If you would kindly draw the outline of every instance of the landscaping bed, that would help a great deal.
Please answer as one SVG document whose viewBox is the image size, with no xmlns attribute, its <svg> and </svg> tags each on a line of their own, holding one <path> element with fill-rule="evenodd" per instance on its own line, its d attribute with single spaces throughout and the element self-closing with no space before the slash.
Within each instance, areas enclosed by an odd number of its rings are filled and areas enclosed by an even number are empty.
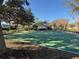
<svg viewBox="0 0 79 59">
<path fill-rule="evenodd" d="M 50 48 L 45 47 L 31 44 L 24 43 L 22 42 L 18 42 L 20 43 L 14 42 L 6 41 L 7 45 L 6 43 L 7 47 L 7 52 L 1 55 L 0 58 L 1 59 L 76 59 L 74 58 L 79 59 L 79 55 L 77 54 L 75 54 L 68 52 L 56 49 Z"/>
</svg>

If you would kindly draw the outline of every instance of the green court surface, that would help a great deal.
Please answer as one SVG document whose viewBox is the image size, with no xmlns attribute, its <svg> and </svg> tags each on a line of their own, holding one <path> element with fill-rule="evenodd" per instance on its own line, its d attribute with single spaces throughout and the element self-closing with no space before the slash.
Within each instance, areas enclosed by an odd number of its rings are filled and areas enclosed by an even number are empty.
<svg viewBox="0 0 79 59">
<path fill-rule="evenodd" d="M 7 39 L 9 40 L 22 41 L 26 42 L 27 41 L 32 43 L 35 44 L 48 47 L 53 48 L 64 50 L 69 51 L 76 53 L 79 53 L 79 34 L 76 34 L 64 32 L 60 32 L 46 31 L 33 31 L 35 32 L 31 32 L 29 33 L 25 32 L 17 34 L 7 35 Z"/>
</svg>

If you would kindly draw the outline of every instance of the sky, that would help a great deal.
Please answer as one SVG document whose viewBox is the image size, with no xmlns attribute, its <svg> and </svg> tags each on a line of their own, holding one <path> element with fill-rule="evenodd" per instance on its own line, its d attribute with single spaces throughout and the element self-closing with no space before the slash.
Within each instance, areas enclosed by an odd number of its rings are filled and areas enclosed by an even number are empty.
<svg viewBox="0 0 79 59">
<path fill-rule="evenodd" d="M 67 0 L 29 0 L 27 1 L 31 4 L 27 7 L 30 7 L 34 16 L 40 20 L 46 21 L 50 22 L 55 20 L 58 19 L 63 19 L 61 18 L 66 19 L 67 19 L 67 20 L 72 23 L 76 20 L 73 19 L 73 15 L 71 15 L 70 11 L 64 4 L 64 2 Z M 4 0 L 6 1 L 8 0 Z"/>
<path fill-rule="evenodd" d="M 67 0 L 28 0 L 30 4 L 30 6 L 29 6 L 32 10 L 33 15 L 41 20 L 50 21 L 48 22 L 53 21 L 54 21 L 54 20 L 63 18 L 69 20 L 70 22 L 74 22 L 73 17 L 70 12 L 70 11 L 64 4 L 64 2 Z"/>
</svg>

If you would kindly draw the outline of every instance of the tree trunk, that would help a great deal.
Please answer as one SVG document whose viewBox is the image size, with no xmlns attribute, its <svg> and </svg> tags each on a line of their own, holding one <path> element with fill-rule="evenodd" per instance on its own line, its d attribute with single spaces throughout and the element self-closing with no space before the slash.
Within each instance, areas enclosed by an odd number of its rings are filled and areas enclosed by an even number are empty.
<svg viewBox="0 0 79 59">
<path fill-rule="evenodd" d="M 1 24 L 1 20 L 0 22 L 0 54 L 4 53 L 6 49 L 5 41 L 3 35 Z"/>
</svg>

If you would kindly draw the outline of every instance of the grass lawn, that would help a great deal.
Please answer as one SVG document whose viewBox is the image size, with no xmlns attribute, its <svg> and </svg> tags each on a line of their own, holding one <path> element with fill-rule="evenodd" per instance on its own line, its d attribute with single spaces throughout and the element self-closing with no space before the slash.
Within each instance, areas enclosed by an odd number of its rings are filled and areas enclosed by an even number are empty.
<svg viewBox="0 0 79 59">
<path fill-rule="evenodd" d="M 27 42 L 27 41 L 32 43 L 35 44 L 48 47 L 53 48 L 60 49 L 61 50 L 65 50 L 77 53 L 79 53 L 79 35 L 78 34 L 74 34 L 65 32 L 60 32 L 46 31 L 36 31 L 32 32 L 28 32 L 30 33 L 26 32 L 15 34 L 10 35 L 12 34 L 8 35 L 7 36 L 7 40 L 21 41 L 26 42 Z"/>
</svg>

